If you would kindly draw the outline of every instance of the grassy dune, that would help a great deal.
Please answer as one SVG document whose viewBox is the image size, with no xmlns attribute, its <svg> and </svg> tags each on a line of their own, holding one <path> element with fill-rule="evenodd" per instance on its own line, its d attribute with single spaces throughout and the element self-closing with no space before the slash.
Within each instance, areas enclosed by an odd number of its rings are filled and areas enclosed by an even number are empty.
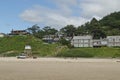
<svg viewBox="0 0 120 80">
<path fill-rule="evenodd" d="M 46 57 L 90 57 L 105 58 L 115 58 L 120 57 L 120 48 L 110 48 L 106 47 L 98 48 L 76 48 L 68 49 L 68 48 L 64 46 L 60 46 L 57 44 L 45 44 L 43 41 L 32 36 L 12 36 L 10 37 L 0 38 L 0 56 L 16 56 L 20 53 L 24 51 L 24 48 L 26 44 L 31 45 L 32 49 L 33 56 L 34 55 L 35 55 L 43 57 L 45 56 Z"/>
<path fill-rule="evenodd" d="M 104 58 L 115 58 L 120 57 L 120 48 L 113 48 L 103 47 L 101 48 L 75 48 L 63 51 L 62 53 L 58 53 L 57 56 L 62 57 L 91 57 Z"/>
<path fill-rule="evenodd" d="M 54 55 L 54 54 L 56 50 L 57 44 L 44 44 L 44 42 L 39 39 L 36 38 L 32 36 L 14 36 L 10 37 L 0 38 L 0 55 L 3 56 L 15 56 L 24 51 L 25 44 L 26 46 L 27 44 L 32 46 L 32 49 L 33 55 L 44 56 L 50 56 Z"/>
</svg>

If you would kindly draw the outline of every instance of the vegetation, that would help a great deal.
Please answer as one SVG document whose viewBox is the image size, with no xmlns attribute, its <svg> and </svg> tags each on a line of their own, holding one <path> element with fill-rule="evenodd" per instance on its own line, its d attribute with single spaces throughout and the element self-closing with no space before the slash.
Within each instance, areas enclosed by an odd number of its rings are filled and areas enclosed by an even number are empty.
<svg viewBox="0 0 120 80">
<path fill-rule="evenodd" d="M 33 55 L 42 56 L 50 56 L 54 55 L 56 51 L 56 46 L 57 48 L 58 44 L 47 44 L 42 41 L 39 39 L 32 36 L 12 36 L 10 37 L 0 38 L 0 55 L 3 56 L 15 56 L 24 51 L 25 44 L 26 45 L 31 45 L 32 49 Z"/>
<path fill-rule="evenodd" d="M 120 54 L 119 51 L 120 53 L 120 48 L 111 48 L 104 47 L 100 48 L 75 48 L 67 50 L 64 50 L 64 51 L 57 54 L 56 56 L 59 57 L 83 57 L 90 58 L 88 57 L 101 58 L 120 58 Z"/>
<path fill-rule="evenodd" d="M 67 46 L 68 48 L 72 48 L 71 42 L 63 38 L 62 37 L 59 41 L 60 44 L 64 46 Z"/>
<path fill-rule="evenodd" d="M 59 32 L 54 28 L 49 27 L 51 26 L 47 26 L 42 29 L 40 29 L 40 27 L 36 24 L 34 25 L 31 27 L 30 27 L 27 29 L 29 33 L 30 33 L 34 36 L 41 39 L 46 35 L 53 35 L 57 32 Z"/>
<path fill-rule="evenodd" d="M 116 12 L 112 13 L 104 17 L 100 20 L 98 20 L 95 18 L 94 18 L 89 22 L 86 23 L 82 25 L 77 27 L 78 26 L 71 25 L 67 25 L 61 29 L 60 30 L 63 34 L 64 32 L 64 36 L 71 37 L 73 37 L 75 35 L 92 35 L 94 39 L 106 38 L 104 37 L 114 35 L 120 35 L 120 12 Z M 33 25 L 32 27 L 28 28 L 28 32 L 29 30 L 30 32 L 31 33 L 35 36 L 39 38 L 41 38 L 45 35 L 53 35 L 57 32 L 59 32 L 54 28 L 49 27 L 51 26 L 47 26 L 42 29 L 39 29 L 41 28 L 37 25 Z"/>
<path fill-rule="evenodd" d="M 68 25 L 66 26 L 60 30 L 62 32 L 67 36 L 69 37 L 74 36 L 74 35 L 76 31 L 76 29 L 74 25 Z"/>
<path fill-rule="evenodd" d="M 83 25 L 78 27 L 76 34 L 78 35 L 78 34 L 82 35 L 86 35 L 86 34 L 90 35 L 94 35 L 93 36 L 94 39 L 98 39 L 103 38 L 107 36 L 118 35 L 120 35 L 120 12 L 116 12 L 112 13 L 104 17 L 100 20 L 99 21 L 94 18 L 89 22 L 88 22 Z"/>
</svg>

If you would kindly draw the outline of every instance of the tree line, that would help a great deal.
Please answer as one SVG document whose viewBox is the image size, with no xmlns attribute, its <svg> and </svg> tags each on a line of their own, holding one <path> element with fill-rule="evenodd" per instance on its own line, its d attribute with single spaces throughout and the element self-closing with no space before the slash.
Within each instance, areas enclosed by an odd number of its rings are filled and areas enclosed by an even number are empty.
<svg viewBox="0 0 120 80">
<path fill-rule="evenodd" d="M 65 26 L 59 30 L 61 32 L 66 36 L 70 37 L 82 35 L 92 35 L 94 39 L 96 39 L 105 38 L 106 36 L 119 35 L 120 35 L 120 12 L 116 12 L 112 13 L 104 17 L 100 20 L 98 20 L 95 18 L 93 18 L 90 22 L 86 22 L 86 23 L 80 26 L 68 25 Z M 27 30 L 36 37 L 41 38 L 43 38 L 44 35 L 53 35 L 58 32 L 58 30 L 54 28 L 50 27 L 52 26 L 47 26 L 41 29 L 40 28 L 39 26 L 35 24 L 36 25 L 32 25 L 34 26 L 28 28 Z"/>
</svg>

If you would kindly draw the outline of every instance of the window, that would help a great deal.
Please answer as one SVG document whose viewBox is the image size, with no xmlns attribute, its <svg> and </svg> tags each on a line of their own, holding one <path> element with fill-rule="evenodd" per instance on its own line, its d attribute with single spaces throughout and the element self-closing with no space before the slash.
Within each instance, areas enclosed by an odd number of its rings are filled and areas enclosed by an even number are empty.
<svg viewBox="0 0 120 80">
<path fill-rule="evenodd" d="M 115 41 L 115 39 L 113 38 L 114 43 Z"/>
<path fill-rule="evenodd" d="M 84 43 L 88 43 L 88 40 L 84 40 Z"/>
<path fill-rule="evenodd" d="M 83 40 L 80 40 L 81 43 L 83 43 Z"/>
</svg>

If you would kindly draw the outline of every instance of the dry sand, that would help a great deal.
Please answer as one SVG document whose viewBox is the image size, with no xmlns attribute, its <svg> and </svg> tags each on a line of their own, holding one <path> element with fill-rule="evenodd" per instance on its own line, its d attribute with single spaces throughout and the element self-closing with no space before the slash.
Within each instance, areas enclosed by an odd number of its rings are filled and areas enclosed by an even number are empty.
<svg viewBox="0 0 120 80">
<path fill-rule="evenodd" d="M 0 80 L 120 80 L 120 60 L 118 59 L 86 59 L 82 58 L 74 59 L 53 58 L 45 58 L 29 59 L 25 59 L 7 58 L 0 58 Z"/>
</svg>

